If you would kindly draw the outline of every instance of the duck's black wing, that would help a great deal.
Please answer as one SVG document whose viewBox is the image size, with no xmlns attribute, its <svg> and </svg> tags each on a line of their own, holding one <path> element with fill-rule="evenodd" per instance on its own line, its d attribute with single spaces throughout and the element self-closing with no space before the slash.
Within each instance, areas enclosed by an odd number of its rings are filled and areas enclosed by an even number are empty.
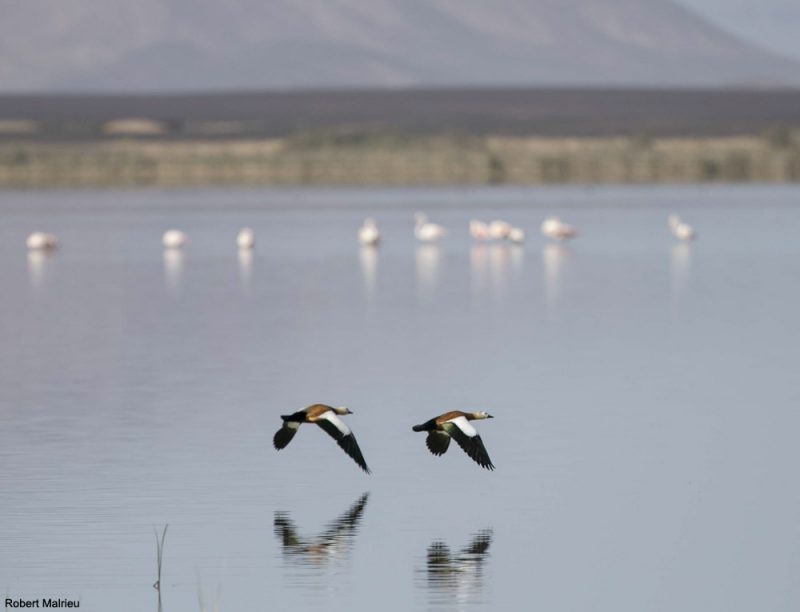
<svg viewBox="0 0 800 612">
<path fill-rule="evenodd" d="M 371 473 L 369 469 L 353 433 L 341 419 L 333 412 L 329 411 L 314 421 L 318 425 L 331 436 L 344 451 L 368 474 Z"/>
<path fill-rule="evenodd" d="M 434 582 L 438 582 L 437 575 L 452 573 L 454 570 L 450 550 L 444 542 L 439 541 L 435 541 L 427 548 L 427 569 L 430 577 Z"/>
<path fill-rule="evenodd" d="M 280 450 L 286 447 L 296 434 L 302 422 L 291 420 L 285 420 L 282 427 L 274 434 L 273 443 L 275 449 Z"/>
<path fill-rule="evenodd" d="M 461 555 L 482 556 L 486 554 L 491 543 L 492 535 L 493 535 L 491 530 L 483 530 L 474 536 L 469 546 L 461 551 Z"/>
<path fill-rule="evenodd" d="M 283 512 L 276 512 L 274 518 L 274 533 L 281 541 L 284 552 L 293 553 L 300 549 L 302 545 L 295 526 L 287 514 Z"/>
<path fill-rule="evenodd" d="M 367 492 L 362 495 L 347 511 L 335 520 L 330 523 L 323 537 L 324 540 L 332 540 L 343 536 L 348 535 L 357 530 L 368 499 L 369 493 Z"/>
<path fill-rule="evenodd" d="M 482 467 L 491 470 L 495 469 L 480 436 L 477 431 L 469 422 L 466 418 L 462 416 L 454 419 L 445 423 L 443 427 L 465 452 L 471 458 Z"/>
<path fill-rule="evenodd" d="M 437 456 L 443 455 L 448 449 L 451 437 L 448 433 L 440 431 L 430 431 L 426 438 L 426 444 L 431 453 Z"/>
</svg>

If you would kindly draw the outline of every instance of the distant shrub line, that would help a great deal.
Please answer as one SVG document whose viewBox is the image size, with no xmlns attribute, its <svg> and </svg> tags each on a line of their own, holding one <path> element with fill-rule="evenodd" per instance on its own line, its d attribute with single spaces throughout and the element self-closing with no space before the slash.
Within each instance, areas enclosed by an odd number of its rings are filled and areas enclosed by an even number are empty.
<svg viewBox="0 0 800 612">
<path fill-rule="evenodd" d="M 432 135 L 373 130 L 323 130 L 300 132 L 289 138 L 252 140 L 155 140 L 128 138 L 106 141 L 66 142 L 0 141 L 0 187 L 13 188 L 107 186 L 181 186 L 231 184 L 254 185 L 409 185 L 476 184 L 775 182 L 800 182 L 800 134 L 776 127 L 760 135 L 710 138 L 688 137 L 655 138 L 643 133 L 629 137 L 517 138 L 502 136 L 480 136 L 452 133 Z"/>
</svg>

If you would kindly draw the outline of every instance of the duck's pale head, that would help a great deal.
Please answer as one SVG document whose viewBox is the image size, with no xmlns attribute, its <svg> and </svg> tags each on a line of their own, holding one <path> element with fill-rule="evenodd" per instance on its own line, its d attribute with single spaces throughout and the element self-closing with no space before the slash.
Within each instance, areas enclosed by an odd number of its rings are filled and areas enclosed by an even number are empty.
<svg viewBox="0 0 800 612">
<path fill-rule="evenodd" d="M 479 411 L 472 413 L 472 415 L 475 420 L 481 420 L 485 419 L 494 418 L 493 415 L 492 415 L 485 411 Z"/>
<path fill-rule="evenodd" d="M 338 407 L 334 408 L 334 411 L 339 415 L 346 415 L 353 414 L 353 413 L 349 408 L 342 406 L 343 407 Z"/>
</svg>

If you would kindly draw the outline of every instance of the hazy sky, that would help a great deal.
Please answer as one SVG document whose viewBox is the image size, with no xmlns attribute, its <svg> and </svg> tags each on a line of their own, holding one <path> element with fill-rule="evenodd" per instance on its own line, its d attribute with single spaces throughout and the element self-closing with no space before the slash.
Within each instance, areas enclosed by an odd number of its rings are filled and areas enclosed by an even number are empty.
<svg viewBox="0 0 800 612">
<path fill-rule="evenodd" d="M 680 2 L 709 17 L 719 25 L 765 48 L 796 58 L 800 58 L 800 0 L 677 0 Z"/>
</svg>

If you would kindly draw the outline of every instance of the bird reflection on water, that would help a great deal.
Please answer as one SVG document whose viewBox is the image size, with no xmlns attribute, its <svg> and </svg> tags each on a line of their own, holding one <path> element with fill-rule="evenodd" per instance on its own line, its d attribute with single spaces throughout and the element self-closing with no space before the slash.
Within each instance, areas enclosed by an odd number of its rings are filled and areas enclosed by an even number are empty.
<svg viewBox="0 0 800 612">
<path fill-rule="evenodd" d="M 32 250 L 27 253 L 28 267 L 28 272 L 30 284 L 35 290 L 41 290 L 46 283 L 48 263 L 51 253 L 43 250 Z"/>
<path fill-rule="evenodd" d="M 473 294 L 482 294 L 486 292 L 488 284 L 488 252 L 487 245 L 483 244 L 476 244 L 471 247 L 470 256 L 471 285 Z"/>
<path fill-rule="evenodd" d="M 164 274 L 165 286 L 169 294 L 173 297 L 177 297 L 180 293 L 184 264 L 184 255 L 182 251 L 178 249 L 165 249 L 163 254 Z"/>
<path fill-rule="evenodd" d="M 497 297 L 504 297 L 508 288 L 508 280 L 510 248 L 506 245 L 500 244 L 475 244 L 470 250 L 470 265 L 473 294 L 487 294 Z"/>
<path fill-rule="evenodd" d="M 690 282 L 691 272 L 691 267 L 692 245 L 686 242 L 682 242 L 673 246 L 670 253 L 670 277 L 671 307 L 673 318 L 679 313 L 681 303 L 688 291 Z"/>
<path fill-rule="evenodd" d="M 552 243 L 547 243 L 542 250 L 543 262 L 545 298 L 547 307 L 551 311 L 557 310 L 563 289 L 564 273 L 572 254 L 570 249 L 560 244 Z"/>
<path fill-rule="evenodd" d="M 245 290 L 249 290 L 251 283 L 253 270 L 254 256 L 253 248 L 240 248 L 237 254 L 240 278 L 242 287 Z"/>
<path fill-rule="evenodd" d="M 479 601 L 482 595 L 483 585 L 483 570 L 493 535 L 492 529 L 485 529 L 475 535 L 469 545 L 455 555 L 444 542 L 435 541 L 428 547 L 426 565 L 427 586 L 432 603 L 436 604 L 457 602 L 464 603 Z"/>
<path fill-rule="evenodd" d="M 378 249 L 374 246 L 367 245 L 361 247 L 359 253 L 359 260 L 366 300 L 370 302 L 374 300 L 377 279 L 378 257 Z"/>
<path fill-rule="evenodd" d="M 520 245 L 494 244 L 486 244 L 480 243 L 472 246 L 470 252 L 470 262 L 471 288 L 473 295 L 488 295 L 495 299 L 503 300 L 508 292 L 510 285 L 520 277 L 524 250 Z"/>
<path fill-rule="evenodd" d="M 430 298 L 434 293 L 440 282 L 442 262 L 442 252 L 438 246 L 431 244 L 424 244 L 417 247 L 415 254 L 415 264 L 418 293 L 422 298 Z"/>
<path fill-rule="evenodd" d="M 333 561 L 346 560 L 353 547 L 355 536 L 358 530 L 369 495 L 368 491 L 362 495 L 347 511 L 330 523 L 322 534 L 313 538 L 302 538 L 298 535 L 297 530 L 288 513 L 280 511 L 276 512 L 274 518 L 274 533 L 281 543 L 282 554 L 287 562 L 300 566 L 323 568 Z"/>
</svg>

